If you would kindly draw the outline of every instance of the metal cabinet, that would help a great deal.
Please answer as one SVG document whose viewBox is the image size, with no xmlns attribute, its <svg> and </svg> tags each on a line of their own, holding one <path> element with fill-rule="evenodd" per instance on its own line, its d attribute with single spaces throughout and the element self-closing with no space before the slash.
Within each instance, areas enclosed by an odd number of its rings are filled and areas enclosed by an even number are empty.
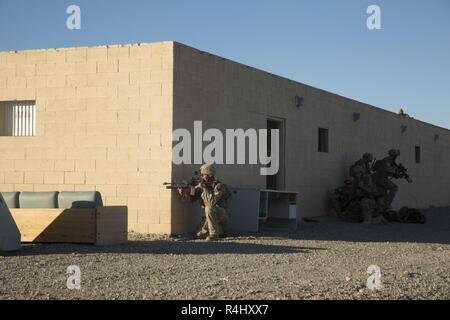
<svg viewBox="0 0 450 320">
<path fill-rule="evenodd" d="M 258 232 L 262 227 L 277 228 L 277 227 L 284 228 L 297 229 L 297 208 L 298 192 L 261 189 L 233 188 L 233 197 L 231 201 L 229 212 L 230 216 L 229 226 L 232 231 L 243 231 Z"/>
</svg>

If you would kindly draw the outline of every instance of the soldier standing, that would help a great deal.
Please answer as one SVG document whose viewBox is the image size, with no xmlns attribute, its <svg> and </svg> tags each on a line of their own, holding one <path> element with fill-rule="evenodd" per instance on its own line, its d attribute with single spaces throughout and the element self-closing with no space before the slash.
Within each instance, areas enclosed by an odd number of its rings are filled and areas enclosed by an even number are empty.
<svg viewBox="0 0 450 320">
<path fill-rule="evenodd" d="M 193 195 L 187 192 L 187 190 L 182 188 L 178 188 L 179 193 L 183 199 L 192 202 L 198 200 L 205 211 L 204 221 L 196 232 L 196 236 L 199 238 L 206 238 L 206 240 L 215 240 L 220 237 L 226 237 L 228 232 L 228 202 L 231 195 L 226 185 L 217 180 L 215 177 L 216 172 L 214 166 L 205 164 L 200 167 L 201 180 L 195 188 L 195 192 Z"/>
</svg>

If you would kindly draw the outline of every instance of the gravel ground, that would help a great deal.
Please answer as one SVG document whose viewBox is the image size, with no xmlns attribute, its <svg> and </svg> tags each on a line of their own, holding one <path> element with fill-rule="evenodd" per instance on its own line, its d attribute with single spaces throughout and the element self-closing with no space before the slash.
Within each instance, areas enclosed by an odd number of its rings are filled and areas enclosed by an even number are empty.
<svg viewBox="0 0 450 320">
<path fill-rule="evenodd" d="M 427 225 L 402 224 L 376 225 L 364 225 L 344 223 L 328 217 L 317 218 L 315 222 L 302 222 L 296 232 L 267 230 L 258 234 L 238 235 L 216 242 L 159 236 L 130 234 L 130 243 L 121 246 L 101 247 L 78 245 L 25 245 L 19 253 L 0 257 L 0 300 L 5 299 L 450 299 L 450 209 L 434 209 L 427 212 Z M 79 265 L 81 272 L 81 290 L 69 290 L 65 284 L 69 276 L 66 272 L 69 265 Z M 381 270 L 381 290 L 369 290 L 366 286 L 369 265 L 378 265 Z"/>
</svg>

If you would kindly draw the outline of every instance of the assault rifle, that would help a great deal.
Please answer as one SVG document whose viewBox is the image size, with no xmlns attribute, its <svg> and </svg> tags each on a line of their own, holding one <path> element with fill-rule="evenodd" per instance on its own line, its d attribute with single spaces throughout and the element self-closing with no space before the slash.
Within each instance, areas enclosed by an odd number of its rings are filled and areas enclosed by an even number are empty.
<svg viewBox="0 0 450 320">
<path fill-rule="evenodd" d="M 175 190 L 180 188 L 183 189 L 189 189 L 189 193 L 193 196 L 195 195 L 195 191 L 197 187 L 200 183 L 207 187 L 211 187 L 211 183 L 203 181 L 199 175 L 198 171 L 194 172 L 194 176 L 188 181 L 184 180 L 180 181 L 164 182 L 163 185 L 166 186 L 166 189 L 175 189 Z"/>
<path fill-rule="evenodd" d="M 413 182 L 408 173 L 407 174 L 407 169 L 401 164 L 402 163 L 398 164 L 394 162 L 394 166 L 395 166 L 398 172 L 396 176 L 398 178 L 403 178 L 407 180 L 409 184 Z"/>
<path fill-rule="evenodd" d="M 176 189 L 180 188 L 184 189 L 197 186 L 201 181 L 201 177 L 200 179 L 199 174 L 196 170 L 196 172 L 194 172 L 194 175 L 189 181 L 185 180 L 180 181 L 164 182 L 163 185 L 166 186 L 166 189 Z"/>
<path fill-rule="evenodd" d="M 377 160 L 375 157 L 372 163 L 370 168 L 371 172 L 375 172 Z"/>
</svg>

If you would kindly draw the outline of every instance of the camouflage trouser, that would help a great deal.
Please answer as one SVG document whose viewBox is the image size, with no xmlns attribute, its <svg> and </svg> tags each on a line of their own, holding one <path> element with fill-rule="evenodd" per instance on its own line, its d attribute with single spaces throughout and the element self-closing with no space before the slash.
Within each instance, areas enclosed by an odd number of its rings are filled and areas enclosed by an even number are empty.
<svg viewBox="0 0 450 320">
<path fill-rule="evenodd" d="M 398 186 L 388 178 L 380 178 L 376 180 L 376 185 L 385 195 L 383 199 L 383 205 L 384 209 L 388 209 L 391 205 L 398 191 Z"/>
<path fill-rule="evenodd" d="M 217 205 L 213 207 L 205 207 L 205 212 L 206 224 L 208 228 L 209 234 L 211 236 L 225 236 L 228 232 L 228 214 L 225 209 Z"/>
<path fill-rule="evenodd" d="M 338 215 L 341 211 L 341 207 L 340 202 L 338 198 L 339 197 L 333 196 L 331 199 L 331 206 L 335 215 Z"/>
<path fill-rule="evenodd" d="M 226 236 L 228 233 L 228 214 L 226 210 L 221 207 L 217 205 L 213 207 L 205 207 L 205 218 L 202 223 L 201 227 L 197 231 L 197 236 L 200 237 L 208 235 L 212 237 L 221 236 Z"/>
<path fill-rule="evenodd" d="M 364 198 L 360 200 L 362 219 L 363 217 L 363 223 L 371 223 L 376 210 L 376 201 L 372 199 L 368 198 Z"/>
<path fill-rule="evenodd" d="M 339 215 L 342 211 L 344 206 L 344 202 L 342 198 L 338 196 L 334 195 L 333 196 L 331 200 L 331 206 L 333 210 L 335 215 Z"/>
<path fill-rule="evenodd" d="M 350 202 L 345 211 L 338 214 L 338 218 L 339 218 L 345 221 L 350 222 L 357 223 L 362 222 L 361 211 L 361 204 L 359 201 L 355 200 L 351 202 Z"/>
</svg>

